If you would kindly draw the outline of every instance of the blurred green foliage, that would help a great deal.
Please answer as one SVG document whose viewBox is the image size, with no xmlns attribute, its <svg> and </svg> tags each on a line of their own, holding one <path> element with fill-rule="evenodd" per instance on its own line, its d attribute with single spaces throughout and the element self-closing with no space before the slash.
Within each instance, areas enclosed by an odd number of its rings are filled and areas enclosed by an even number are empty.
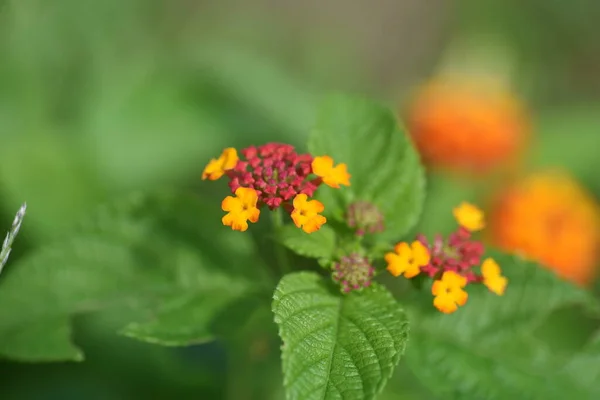
<svg viewBox="0 0 600 400">
<path fill-rule="evenodd" d="M 201 1 L 87 0 L 0 0 L 0 212 L 7 227 L 18 205 L 27 200 L 29 211 L 1 281 L 17 274 L 10 265 L 24 254 L 74 230 L 82 218 L 108 200 L 137 189 L 146 190 L 161 187 L 186 187 L 219 199 L 218 190 L 200 183 L 199 176 L 205 162 L 226 147 L 276 140 L 298 145 L 304 143 L 315 117 L 316 101 L 325 87 L 367 87 L 379 77 L 371 75 L 353 43 L 324 40 L 325 32 L 306 23 L 304 36 L 287 46 L 285 22 L 260 11 L 270 10 L 259 2 L 226 2 L 220 6 Z M 559 165 L 572 172 L 585 185 L 600 197 L 598 144 L 600 128 L 598 67 L 600 5 L 592 0 L 562 1 L 464 0 L 455 8 L 440 10 L 455 22 L 451 32 L 463 36 L 491 35 L 500 39 L 516 53 L 519 87 L 532 105 L 537 137 L 529 168 Z M 114 315 L 97 314 L 77 318 L 73 334 L 78 345 L 86 350 L 85 363 L 34 365 L 5 362 L 0 363 L 0 395 L 3 400 L 51 399 L 226 398 L 281 398 L 279 344 L 269 311 L 247 322 L 266 328 L 255 340 L 256 349 L 240 348 L 245 361 L 232 366 L 221 343 L 211 343 L 178 350 L 140 343 L 114 334 Z M 428 182 L 428 197 L 422 225 L 427 233 L 448 228 L 448 208 L 459 199 L 480 196 L 483 190 L 435 176 Z M 400 367 L 383 398 L 435 398 Z M 389 81 L 380 97 L 394 97 L 395 82 Z M 193 217 L 199 225 L 212 211 L 197 211 Z M 340 71 L 332 68 L 341 59 L 347 67 Z M 40 265 L 49 275 L 56 266 Z M 1 315 L 18 314 L 17 310 L 2 310 Z M 371 29 L 378 30 L 378 22 L 373 20 Z M 423 29 L 435 29 L 423 22 Z"/>
</svg>

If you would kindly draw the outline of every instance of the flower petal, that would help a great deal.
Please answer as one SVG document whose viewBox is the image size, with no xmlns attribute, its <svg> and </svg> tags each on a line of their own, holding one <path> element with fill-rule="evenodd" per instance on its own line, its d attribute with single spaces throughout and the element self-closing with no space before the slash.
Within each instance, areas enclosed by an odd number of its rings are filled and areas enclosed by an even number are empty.
<svg viewBox="0 0 600 400">
<path fill-rule="evenodd" d="M 465 291 L 461 289 L 457 289 L 452 292 L 452 296 L 453 296 L 455 302 L 460 306 L 462 306 L 467 302 L 468 298 L 468 293 Z"/>
<path fill-rule="evenodd" d="M 481 272 L 484 278 L 491 277 L 496 277 L 501 275 L 501 270 L 499 266 L 496 262 L 496 261 L 491 258 L 486 258 L 482 264 L 481 271 Z"/>
<path fill-rule="evenodd" d="M 448 314 L 455 312 L 458 308 L 452 297 L 446 294 L 441 294 L 443 295 L 436 296 L 433 301 L 433 305 L 440 311 L 443 313 Z"/>
<path fill-rule="evenodd" d="M 411 243 L 412 257 L 415 264 L 419 266 L 423 266 L 428 264 L 430 260 L 430 255 L 428 250 L 420 241 L 415 241 Z"/>
</svg>

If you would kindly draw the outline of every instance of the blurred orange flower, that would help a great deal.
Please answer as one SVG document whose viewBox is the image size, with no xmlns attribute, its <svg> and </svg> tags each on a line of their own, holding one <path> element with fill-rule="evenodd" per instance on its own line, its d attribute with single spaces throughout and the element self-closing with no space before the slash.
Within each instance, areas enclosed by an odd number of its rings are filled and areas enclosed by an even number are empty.
<svg viewBox="0 0 600 400">
<path fill-rule="evenodd" d="M 514 94 L 504 85 L 488 79 L 471 79 L 450 77 L 435 79 L 418 90 L 409 106 L 406 118 L 409 131 L 425 163 L 431 166 L 460 171 L 480 173 L 501 166 L 513 164 L 526 144 L 530 129 L 524 109 Z"/>
<path fill-rule="evenodd" d="M 490 238 L 494 244 L 506 250 L 520 252 L 525 256 L 538 261 L 553 270 L 560 276 L 583 286 L 591 283 L 595 276 L 600 247 L 600 211 L 597 201 L 569 176 L 560 172 L 551 171 L 532 175 L 505 188 L 494 200 L 490 214 L 489 228 Z"/>
</svg>

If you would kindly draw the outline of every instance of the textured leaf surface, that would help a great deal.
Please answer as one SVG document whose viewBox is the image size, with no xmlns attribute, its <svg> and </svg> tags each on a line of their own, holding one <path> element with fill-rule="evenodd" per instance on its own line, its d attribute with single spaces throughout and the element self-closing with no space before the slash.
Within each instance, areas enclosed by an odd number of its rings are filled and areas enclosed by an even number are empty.
<svg viewBox="0 0 600 400">
<path fill-rule="evenodd" d="M 593 399 L 592 387 L 583 385 L 572 379 L 563 367 L 573 355 L 555 351 L 542 339 L 535 332 L 552 312 L 560 307 L 579 304 L 597 312 L 598 306 L 593 298 L 586 292 L 560 280 L 556 276 L 532 263 L 520 261 L 511 256 L 497 256 L 509 281 L 506 294 L 501 297 L 493 295 L 481 286 L 469 290 L 469 301 L 453 315 L 444 315 L 433 311 L 413 310 L 411 343 L 406 358 L 411 369 L 431 389 L 444 397 L 499 399 L 515 398 L 524 399 L 562 399 L 571 397 L 581 399 Z"/>
<path fill-rule="evenodd" d="M 285 387 L 288 399 L 371 399 L 382 390 L 404 351 L 408 335 L 408 325 L 405 314 L 390 293 L 384 288 L 377 285 L 361 294 L 342 295 L 330 286 L 317 274 L 308 272 L 289 274 L 281 280 L 274 294 L 273 309 L 283 342 L 282 355 Z"/>
<path fill-rule="evenodd" d="M 385 236 L 396 238 L 403 235 L 416 223 L 421 212 L 425 194 L 425 179 L 418 155 L 392 112 L 383 106 L 365 99 L 332 95 L 320 108 L 316 125 L 309 139 L 309 150 L 315 155 L 329 155 L 338 163 L 346 163 L 351 176 L 351 186 L 340 190 L 326 187 L 320 188 L 318 193 L 326 207 L 326 211 L 338 217 L 352 200 L 365 200 L 376 204 L 384 214 L 386 227 Z"/>
<path fill-rule="evenodd" d="M 81 355 L 73 351 L 69 335 L 58 332 L 69 332 L 69 315 L 104 310 L 133 315 L 134 323 L 124 328 L 124 333 L 142 340 L 173 345 L 184 345 L 212 339 L 208 325 L 229 301 L 248 292 L 251 285 L 258 291 L 261 285 L 260 268 L 250 268 L 253 248 L 249 238 L 221 228 L 219 219 L 202 219 L 208 205 L 195 197 L 183 194 L 161 194 L 148 196 L 136 195 L 123 201 L 100 208 L 94 217 L 86 220 L 74 235 L 31 253 L 15 262 L 0 281 L 0 355 L 28 360 L 77 359 Z M 35 341 L 51 340 L 54 351 L 46 353 Z M 44 339 L 43 321 L 51 321 L 50 329 L 58 334 Z M 33 342 L 27 347 L 26 340 Z M 254 278 L 260 283 L 252 284 Z"/>
<path fill-rule="evenodd" d="M 291 250 L 300 255 L 311 258 L 316 258 L 322 260 L 330 260 L 335 250 L 336 240 L 335 231 L 327 225 L 322 226 L 320 230 L 309 234 L 304 232 L 293 225 L 286 225 L 280 234 L 280 240 L 282 244 Z"/>
</svg>

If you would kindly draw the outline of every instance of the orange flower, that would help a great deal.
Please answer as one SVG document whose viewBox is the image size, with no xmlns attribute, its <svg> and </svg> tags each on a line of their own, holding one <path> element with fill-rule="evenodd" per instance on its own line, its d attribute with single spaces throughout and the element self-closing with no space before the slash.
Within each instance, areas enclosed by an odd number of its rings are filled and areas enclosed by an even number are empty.
<svg viewBox="0 0 600 400">
<path fill-rule="evenodd" d="M 452 271 L 445 271 L 440 279 L 433 282 L 432 289 L 432 293 L 435 297 L 433 303 L 436 308 L 442 312 L 448 314 L 455 312 L 458 308 L 458 306 L 463 306 L 468 301 L 468 293 L 462 289 L 467 285 L 467 279 L 464 277 Z"/>
<path fill-rule="evenodd" d="M 312 163 L 312 169 L 314 174 L 322 178 L 322 181 L 329 186 L 335 188 L 339 188 L 341 183 L 341 185 L 350 186 L 349 180 L 351 176 L 347 171 L 347 166 L 343 162 L 334 167 L 334 162 L 332 158 L 328 156 L 322 156 L 320 157 L 315 157 Z"/>
<path fill-rule="evenodd" d="M 589 285 L 595 276 L 599 253 L 600 235 L 600 224 L 598 203 L 576 182 L 566 175 L 558 172 L 549 172 L 533 175 L 504 189 L 494 201 L 490 215 L 490 239 L 495 245 L 509 251 L 517 251 L 547 266 L 564 278 L 581 285 Z"/>
<path fill-rule="evenodd" d="M 240 187 L 235 190 L 235 197 L 227 196 L 222 202 L 222 210 L 229 213 L 222 217 L 222 225 L 229 226 L 234 230 L 245 231 L 248 229 L 248 220 L 253 223 L 257 222 L 261 211 L 256 207 L 258 199 L 258 195 L 255 189 Z"/>
<path fill-rule="evenodd" d="M 305 194 L 298 194 L 293 201 L 293 206 L 294 208 L 291 214 L 294 223 L 297 227 L 302 228 L 304 232 L 311 233 L 319 230 L 324 223 L 328 220 L 320 214 L 324 209 L 324 205 L 317 200 L 313 200 L 307 201 L 308 196 Z"/>
<path fill-rule="evenodd" d="M 409 107 L 407 115 L 407 123 L 409 130 L 425 162 L 432 166 L 468 172 L 485 172 L 493 168 L 511 163 L 517 160 L 519 151 L 524 147 L 529 131 L 522 108 L 512 93 L 492 83 L 455 77 L 455 78 L 437 78 L 419 90 Z"/>
<path fill-rule="evenodd" d="M 204 170 L 202 174 L 202 179 L 216 180 L 222 177 L 226 171 L 234 168 L 237 163 L 239 159 L 235 148 L 225 148 L 222 153 L 218 159 L 212 159 L 207 165 Z"/>
</svg>

